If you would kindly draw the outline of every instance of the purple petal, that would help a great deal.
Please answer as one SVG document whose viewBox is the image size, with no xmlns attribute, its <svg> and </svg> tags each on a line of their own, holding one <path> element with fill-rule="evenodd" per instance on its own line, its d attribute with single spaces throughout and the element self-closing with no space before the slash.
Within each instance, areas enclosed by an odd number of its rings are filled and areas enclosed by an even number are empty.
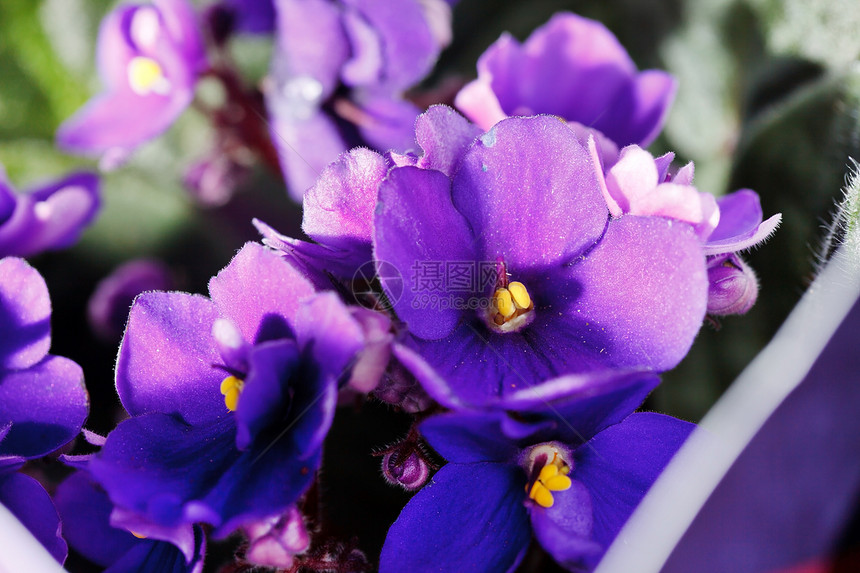
<svg viewBox="0 0 860 573">
<path fill-rule="evenodd" d="M 380 559 L 380 573 L 408 571 L 512 571 L 522 559 L 531 537 L 528 516 L 523 503 L 524 497 L 525 475 L 517 466 L 491 463 L 448 464 L 436 473 L 428 484 L 413 497 L 389 530 Z M 479 487 L 479 495 L 463 495 L 464 488 Z"/>
<path fill-rule="evenodd" d="M 29 458 L 36 458 L 51 452 L 72 440 L 80 431 L 89 411 L 89 398 L 83 382 L 83 372 L 76 363 L 66 358 L 50 355 L 41 362 L 27 369 L 14 371 L 0 372 L 0 423 L 11 420 L 12 426 L 5 438 L 0 444 L 0 455 L 17 455 Z"/>
<path fill-rule="evenodd" d="M 507 263 L 509 272 L 567 262 L 599 239 L 606 225 L 608 212 L 597 178 L 597 166 L 593 164 L 589 152 L 578 142 L 574 133 L 558 118 L 544 116 L 531 118 L 514 118 L 503 121 L 477 140 L 466 154 L 454 180 L 452 193 L 454 204 L 471 225 L 478 251 L 485 261 L 495 261 L 500 256 Z"/>
<path fill-rule="evenodd" d="M 312 297 L 299 309 L 296 319 L 296 338 L 303 349 L 310 349 L 313 358 L 323 373 L 336 380 L 342 377 L 353 363 L 359 351 L 364 347 L 365 337 L 361 324 L 354 318 L 350 308 L 346 306 L 334 292 L 329 291 Z"/>
<path fill-rule="evenodd" d="M 198 525 L 181 525 L 173 527 L 166 527 L 155 524 L 143 517 L 119 507 L 114 507 L 109 516 L 109 522 L 113 527 L 133 532 L 148 539 L 145 543 L 164 542 L 157 545 L 168 545 L 183 556 L 183 561 L 190 566 L 186 569 L 178 569 L 180 572 L 200 567 L 205 546 L 205 540 L 202 531 Z M 159 550 L 170 553 L 170 549 L 159 546 Z M 107 497 L 102 491 L 102 495 Z"/>
<path fill-rule="evenodd" d="M 273 0 L 226 0 L 226 3 L 232 8 L 237 19 L 236 26 L 239 31 L 255 34 L 272 32 L 274 27 L 276 15 L 275 8 Z"/>
<path fill-rule="evenodd" d="M 39 272 L 22 259 L 9 257 L 0 260 L 0 368 L 26 368 L 42 360 L 48 352 L 51 343 L 50 328 L 51 302 L 46 284 Z"/>
<path fill-rule="evenodd" d="M 481 130 L 449 107 L 440 105 L 434 105 L 418 117 L 415 124 L 415 134 L 417 142 L 424 152 L 423 156 L 418 160 L 417 165 L 425 169 L 435 169 L 441 171 L 450 177 L 454 175 L 462 157 L 474 140 L 481 134 Z"/>
<path fill-rule="evenodd" d="M 747 189 L 742 189 L 718 199 L 718 204 L 720 211 L 720 222 L 702 249 L 706 255 L 714 255 L 740 251 L 748 248 L 766 240 L 774 231 L 782 219 L 778 213 L 762 223 L 762 212 L 758 195 L 754 191 Z"/>
<path fill-rule="evenodd" d="M 45 250 L 64 248 L 72 245 L 77 241 L 82 231 L 94 218 L 100 207 L 99 180 L 95 174 L 85 173 L 76 173 L 42 187 L 30 191 L 18 197 L 18 203 L 13 214 L 0 229 L 0 253 L 21 256 L 30 256 Z"/>
<path fill-rule="evenodd" d="M 143 294 L 137 298 L 130 312 L 128 325 L 117 357 L 116 376 L 117 391 L 125 409 L 133 416 L 151 412 L 175 413 L 190 423 L 217 419 L 228 415 L 219 387 L 226 374 L 216 367 L 222 360 L 212 335 L 212 325 L 219 317 L 215 304 L 207 298 L 183 293 L 165 293 L 152 292 Z"/>
<path fill-rule="evenodd" d="M 162 18 L 175 47 L 182 54 L 182 59 L 190 69 L 197 73 L 203 73 L 207 65 L 205 47 L 198 19 L 193 5 L 187 0 L 153 0 L 153 5 L 159 9 Z"/>
<path fill-rule="evenodd" d="M 407 100 L 396 97 L 381 91 L 368 89 L 353 92 L 353 102 L 359 107 L 362 117 L 355 122 L 362 138 L 367 144 L 379 150 L 385 151 L 392 150 L 403 152 L 410 151 L 416 147 L 415 136 L 415 120 L 422 111 L 412 103 Z"/>
<path fill-rule="evenodd" d="M 343 66 L 341 73 L 341 79 L 347 86 L 372 85 L 378 83 L 382 78 L 384 62 L 382 41 L 377 32 L 367 20 L 357 11 L 346 5 L 343 16 L 343 26 L 348 38 L 352 52 L 350 58 Z"/>
<path fill-rule="evenodd" d="M 621 145 L 630 144 L 637 144 L 645 147 L 654 141 L 661 130 L 675 97 L 678 86 L 677 80 L 669 73 L 658 70 L 647 70 L 639 73 L 628 87 L 620 91 L 612 103 L 611 112 L 596 120 L 593 126 Z"/>
<path fill-rule="evenodd" d="M 257 243 L 246 243 L 229 264 L 209 281 L 209 293 L 222 315 L 230 319 L 239 329 L 246 341 L 253 343 L 290 336 L 301 301 L 314 293 L 314 288 L 300 272 L 286 260 Z"/>
<path fill-rule="evenodd" d="M 388 171 L 388 164 L 381 155 L 364 148 L 355 148 L 342 155 L 324 170 L 317 181 L 304 195 L 302 229 L 307 235 L 325 246 L 357 253 L 357 266 L 372 259 L 370 248 L 372 233 L 373 212 L 376 206 L 378 186 Z"/>
<path fill-rule="evenodd" d="M 418 273 L 422 265 L 443 265 L 451 261 L 475 261 L 468 224 L 452 205 L 450 197 L 450 180 L 440 172 L 412 167 L 400 167 L 392 170 L 379 189 L 379 202 L 374 218 L 375 227 L 374 248 L 377 262 L 385 261 L 399 271 L 399 276 L 382 276 L 382 284 L 397 315 L 408 324 L 410 330 L 418 336 L 429 339 L 445 337 L 454 328 L 462 312 L 454 307 L 455 299 L 467 298 L 471 293 L 451 293 L 442 282 L 428 284 L 422 283 Z M 430 306 L 438 298 L 436 305 L 449 304 L 438 308 Z"/>
<path fill-rule="evenodd" d="M 613 540 L 636 506 L 693 429 L 694 425 L 671 417 L 652 413 L 634 413 L 622 422 L 606 429 L 576 451 L 574 467 L 571 477 L 585 486 L 590 493 L 594 520 L 592 537 L 602 548 L 601 554 Z M 591 567 L 597 562 L 599 556 L 587 560 Z"/>
<path fill-rule="evenodd" d="M 3 225 L 7 221 L 14 211 L 16 204 L 16 194 L 13 189 L 6 176 L 5 170 L 0 164 L 0 225 Z"/>
<path fill-rule="evenodd" d="M 63 534 L 73 549 L 94 563 L 106 567 L 115 562 L 134 545 L 139 542 L 128 530 L 115 528 L 110 525 L 110 516 L 113 506 L 104 491 L 99 488 L 84 471 L 78 471 L 70 476 L 57 487 L 55 498 L 56 505 L 63 522 Z"/>
<path fill-rule="evenodd" d="M 599 555 L 602 551 L 602 546 L 591 539 L 594 518 L 592 509 L 591 496 L 586 488 L 580 482 L 573 480 L 570 489 L 553 493 L 554 504 L 549 509 L 532 505 L 529 512 L 534 533 L 541 546 L 561 565 L 572 571 L 578 571 L 586 559 Z"/>
<path fill-rule="evenodd" d="M 605 364 L 623 368 L 649 367 L 658 370 L 666 370 L 676 365 L 687 353 L 704 317 L 707 300 L 708 280 L 698 239 L 689 225 L 660 218 L 626 216 L 611 223 L 602 241 L 579 262 L 570 268 L 570 283 L 559 282 L 554 294 L 560 307 L 567 303 L 565 315 L 579 318 L 603 347 L 599 350 Z"/>
<path fill-rule="evenodd" d="M 68 552 L 67 544 L 60 534 L 61 525 L 59 516 L 50 497 L 45 490 L 37 481 L 30 477 L 19 473 L 12 473 L 4 476 L 0 474 L 0 503 L 8 509 L 33 535 L 60 564 L 64 562 Z"/>
<path fill-rule="evenodd" d="M 237 446 L 240 450 L 245 450 L 260 433 L 283 417 L 291 405 L 289 378 L 297 368 L 299 361 L 299 352 L 294 342 L 290 340 L 277 340 L 255 346 L 250 355 L 250 366 L 249 373 L 239 400 L 236 412 L 237 434 L 236 438 Z"/>
<path fill-rule="evenodd" d="M 519 450 L 516 445 L 502 430 L 501 421 L 507 414 L 500 412 L 482 412 L 467 411 L 456 413 L 447 413 L 430 417 L 420 424 L 420 431 L 431 446 L 448 461 L 457 463 L 490 462 L 512 463 L 516 461 Z"/>
</svg>

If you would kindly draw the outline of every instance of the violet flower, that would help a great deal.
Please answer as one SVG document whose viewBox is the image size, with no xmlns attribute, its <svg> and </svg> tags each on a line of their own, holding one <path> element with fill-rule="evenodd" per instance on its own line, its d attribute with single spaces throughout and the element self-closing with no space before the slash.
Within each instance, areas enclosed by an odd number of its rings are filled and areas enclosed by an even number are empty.
<svg viewBox="0 0 860 573">
<path fill-rule="evenodd" d="M 437 30 L 449 30 L 449 7 L 439 0 L 405 0 L 395 3 L 372 0 L 279 0 L 275 5 L 277 13 L 277 41 L 271 67 L 271 80 L 266 95 L 272 126 L 272 139 L 278 147 L 282 165 L 291 194 L 299 200 L 327 165 L 345 151 L 360 144 L 381 150 L 396 149 L 403 151 L 414 147 L 414 121 L 420 110 L 402 98 L 402 93 L 429 73 L 446 39 Z"/>
<path fill-rule="evenodd" d="M 569 13 L 557 13 L 548 23 L 534 31 L 523 45 L 505 33 L 478 60 L 478 79 L 464 87 L 455 100 L 456 107 L 485 131 L 505 117 L 518 115 L 553 114 L 596 132 L 597 140 L 609 149 L 635 144 L 646 146 L 658 135 L 676 92 L 676 80 L 666 72 L 654 70 L 640 72 L 613 34 L 600 23 Z"/>
<path fill-rule="evenodd" d="M 64 149 L 85 154 L 102 156 L 103 167 L 109 168 L 124 160 L 137 146 L 165 131 L 192 101 L 196 81 L 207 65 L 203 43 L 193 7 L 187 0 L 153 0 L 152 3 L 122 5 L 110 13 L 101 24 L 98 41 L 97 54 L 99 69 L 106 91 L 92 100 L 59 128 L 56 141 Z"/>
<path fill-rule="evenodd" d="M 44 251 L 69 247 L 77 241 L 84 227 L 91 223 L 100 208 L 99 181 L 96 175 L 82 172 L 71 174 L 21 193 L 16 193 L 6 178 L 5 173 L 0 166 L 0 256 L 32 256 Z"/>
<path fill-rule="evenodd" d="M 657 382 L 655 375 L 639 373 L 608 373 L 587 380 L 573 375 L 556 381 L 553 388 L 540 392 L 522 391 L 506 400 L 503 407 L 518 411 L 517 417 L 500 410 L 448 413 L 428 419 L 419 427 L 427 440 L 448 461 L 408 503 L 390 529 L 381 554 L 380 571 L 513 571 L 522 559 L 533 535 L 554 559 L 569 571 L 586 571 L 593 568 L 642 497 L 693 428 L 692 424 L 654 413 L 630 413 Z"/>
<path fill-rule="evenodd" d="M 432 397 L 449 407 L 478 406 L 498 399 L 506 394 L 564 374 L 607 368 L 645 368 L 661 371 L 673 367 L 688 351 L 705 315 L 708 284 L 702 247 L 693 225 L 667 217 L 627 215 L 611 218 L 599 181 L 603 172 L 567 124 L 552 116 L 505 119 L 471 145 L 451 174 L 412 166 L 393 168 L 381 185 L 374 223 L 374 255 L 400 269 L 405 289 L 392 308 L 413 335 L 394 349 L 398 358 L 417 376 Z M 393 291 L 391 281 L 381 278 L 386 293 Z"/>
<path fill-rule="evenodd" d="M 145 522 L 124 520 L 121 511 L 115 511 L 107 495 L 92 479 L 86 471 L 76 471 L 58 486 L 55 496 L 55 503 L 62 518 L 65 538 L 76 551 L 94 563 L 105 568 L 105 573 L 117 573 L 125 571 L 156 571 L 168 573 L 200 573 L 203 568 L 203 557 L 205 553 L 205 537 L 200 526 L 185 525 L 171 530 L 154 526 Z"/>
<path fill-rule="evenodd" d="M 60 563 L 65 559 L 67 548 L 59 533 L 59 519 L 49 496 L 38 482 L 30 477 L 16 472 L 26 461 L 47 455 L 69 442 L 79 433 L 88 413 L 88 398 L 81 368 L 70 359 L 48 354 L 51 342 L 50 323 L 51 305 L 45 281 L 38 272 L 22 259 L 8 257 L 0 260 L 0 500 L 33 534 Z"/>
<path fill-rule="evenodd" d="M 215 525 L 215 536 L 224 536 L 237 527 L 281 513 L 297 501 L 312 481 L 321 459 L 321 446 L 334 414 L 338 382 L 362 344 L 362 330 L 333 293 L 315 295 L 313 288 L 294 267 L 260 245 L 248 243 L 209 284 L 210 298 L 182 293 L 145 292 L 134 302 L 117 361 L 116 376 L 118 395 L 131 418 L 121 423 L 108 437 L 104 447 L 89 465 L 92 473 L 116 505 L 166 528 L 199 521 Z"/>
</svg>

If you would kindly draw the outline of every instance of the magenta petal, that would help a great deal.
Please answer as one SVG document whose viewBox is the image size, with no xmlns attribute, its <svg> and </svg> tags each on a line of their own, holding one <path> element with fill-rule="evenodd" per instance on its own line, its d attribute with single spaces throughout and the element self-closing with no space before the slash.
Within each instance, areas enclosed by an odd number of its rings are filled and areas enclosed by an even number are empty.
<svg viewBox="0 0 860 573">
<path fill-rule="evenodd" d="M 477 571 L 498 572 L 513 571 L 524 555 L 531 537 L 528 517 L 523 504 L 525 477 L 519 466 L 491 463 L 447 464 L 432 477 L 430 482 L 410 500 L 388 532 L 380 559 L 380 573 L 456 571 Z M 464 495 L 464 487 L 475 487 L 474 495 Z"/>
<path fill-rule="evenodd" d="M 46 283 L 40 274 L 23 259 L 8 257 L 0 260 L 0 367 L 9 369 L 26 368 L 42 360 L 48 352 L 51 343 L 50 327 L 51 304 Z"/>
<path fill-rule="evenodd" d="M 556 117 L 543 116 L 531 118 L 512 118 L 501 122 L 480 138 L 466 154 L 454 179 L 452 193 L 454 204 L 470 223 L 478 251 L 488 262 L 502 257 L 511 271 L 567 262 L 600 239 L 609 214 L 597 177 L 597 170 L 587 149 L 579 143 L 573 131 Z"/>
<path fill-rule="evenodd" d="M 27 369 L 0 373 L 0 423 L 11 421 L 13 425 L 0 445 L 0 455 L 18 455 L 30 458 L 39 457 L 55 450 L 72 440 L 80 431 L 89 411 L 89 398 L 83 383 L 83 372 L 76 363 L 67 358 L 50 355 L 41 362 Z"/>
<path fill-rule="evenodd" d="M 385 261 L 399 271 L 399 276 L 382 276 L 383 286 L 395 311 L 414 334 L 426 339 L 442 338 L 450 333 L 460 318 L 462 311 L 454 308 L 457 301 L 473 293 L 450 292 L 442 282 L 422 283 L 419 271 L 426 265 L 444 265 L 450 261 L 471 262 L 475 260 L 468 224 L 452 205 L 450 197 L 450 179 L 440 172 L 412 167 L 400 167 L 392 170 L 380 187 L 379 204 L 376 210 L 374 243 L 377 262 Z"/>
<path fill-rule="evenodd" d="M 123 405 L 132 416 L 153 412 L 176 413 L 189 423 L 211 420 L 228 415 L 219 387 L 226 374 L 215 367 L 223 362 L 212 335 L 212 324 L 220 317 L 215 304 L 207 298 L 183 293 L 169 293 L 149 292 L 138 297 L 131 310 L 128 324 L 119 352 L 116 369 L 116 387 Z"/>
<path fill-rule="evenodd" d="M 340 156 L 338 160 L 326 167 L 315 184 L 304 195 L 302 230 L 310 237 L 326 246 L 348 250 L 362 246 L 367 250 L 365 262 L 370 261 L 373 213 L 376 206 L 378 186 L 388 171 L 388 164 L 382 156 L 368 149 L 356 148 Z"/>
<path fill-rule="evenodd" d="M 229 318 L 239 329 L 245 341 L 252 343 L 289 336 L 301 301 L 316 292 L 310 282 L 288 261 L 257 243 L 246 243 L 229 264 L 209 281 L 210 296 L 223 317 Z"/>
<path fill-rule="evenodd" d="M 605 347 L 600 351 L 607 365 L 624 368 L 646 367 L 664 371 L 674 366 L 686 355 L 702 323 L 707 303 L 708 280 L 699 240 L 689 225 L 661 218 L 625 216 L 610 223 L 605 236 L 598 246 L 570 269 L 570 278 L 584 286 L 580 295 L 570 299 L 566 314 L 583 320 L 594 333 L 600 332 Z M 559 290 L 556 295 L 561 299 L 565 293 Z"/>
</svg>

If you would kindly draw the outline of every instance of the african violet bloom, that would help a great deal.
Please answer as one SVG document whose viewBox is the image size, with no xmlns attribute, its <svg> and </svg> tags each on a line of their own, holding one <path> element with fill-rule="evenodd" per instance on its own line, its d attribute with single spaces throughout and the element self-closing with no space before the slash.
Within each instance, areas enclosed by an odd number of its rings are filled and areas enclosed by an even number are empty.
<svg viewBox="0 0 860 573">
<path fill-rule="evenodd" d="M 315 294 L 311 285 L 288 263 L 260 245 L 248 243 L 209 284 L 210 298 L 182 293 L 144 293 L 134 302 L 117 361 L 116 379 L 118 395 L 131 418 L 121 423 L 108 437 L 103 448 L 90 464 L 90 470 L 115 505 L 165 527 L 200 522 L 213 524 L 221 537 L 237 527 L 282 513 L 306 491 L 320 463 L 322 442 L 330 425 L 335 406 L 338 380 L 362 344 L 360 329 L 333 293 Z"/>
<path fill-rule="evenodd" d="M 572 572 L 592 569 L 640 500 L 692 429 L 692 424 L 654 413 L 630 413 L 657 383 L 656 376 L 639 373 L 605 373 L 597 375 L 565 377 L 538 391 L 522 390 L 505 398 L 503 407 L 517 411 L 516 417 L 502 410 L 459 412 L 434 416 L 419 426 L 426 439 L 448 462 L 416 496 L 411 499 L 390 529 L 381 556 L 380 571 L 513 571 L 522 559 L 533 535 L 557 562 Z"/>
<path fill-rule="evenodd" d="M 602 170 L 574 131 L 554 116 L 505 119 L 469 147 L 449 173 L 409 165 L 392 169 L 379 187 L 379 204 L 375 212 L 373 245 L 375 256 L 401 270 L 403 285 L 401 298 L 391 297 L 394 311 L 412 335 L 394 351 L 436 400 L 450 407 L 486 404 L 508 393 L 565 374 L 607 368 L 646 368 L 660 371 L 673 367 L 688 351 L 705 315 L 708 285 L 701 243 L 693 225 L 669 217 L 626 214 L 611 218 L 601 186 Z M 393 293 L 397 282 L 381 277 L 385 293 Z"/>
<path fill-rule="evenodd" d="M 55 502 L 63 522 L 64 536 L 74 549 L 91 561 L 105 568 L 105 573 L 118 573 L 122 571 L 156 571 L 168 573 L 201 573 L 203 566 L 203 556 L 205 552 L 205 537 L 200 526 L 185 525 L 171 529 L 155 526 L 136 519 L 128 519 L 121 510 L 115 510 L 105 492 L 94 483 L 86 471 L 80 470 L 71 475 L 58 486 L 55 496 Z"/>
<path fill-rule="evenodd" d="M 654 70 L 640 72 L 613 34 L 600 23 L 569 13 L 559 13 L 537 30 L 521 45 L 510 35 L 504 34 L 478 60 L 478 79 L 464 87 L 455 100 L 456 107 L 485 130 L 503 118 L 516 115 L 553 114 L 590 129 L 609 156 L 619 148 L 631 144 L 648 145 L 659 133 L 676 91 L 676 80 L 666 72 Z"/>
<path fill-rule="evenodd" d="M 56 450 L 70 441 L 79 433 L 88 413 L 88 398 L 81 368 L 70 359 L 48 354 L 51 342 L 50 321 L 51 305 L 46 284 L 40 274 L 22 259 L 8 257 L 0 260 L 0 503 L 10 509 L 59 562 L 63 562 L 67 552 L 66 544 L 59 536 L 59 519 L 49 496 L 37 481 L 16 471 L 28 460 L 39 458 Z"/>
<path fill-rule="evenodd" d="M 97 56 L 100 74 L 107 90 L 92 100 L 74 116 L 62 124 L 57 134 L 58 144 L 65 150 L 103 156 L 104 167 L 110 167 L 121 161 L 137 146 L 165 131 L 192 101 L 196 81 L 207 65 L 203 43 L 192 5 L 186 0 L 153 0 L 151 4 L 125 4 L 110 13 L 102 23 L 98 40 Z"/>
<path fill-rule="evenodd" d="M 383 2 L 372 0 L 278 0 L 275 5 L 277 13 L 277 41 L 271 67 L 271 82 L 266 94 L 272 125 L 272 139 L 278 147 L 283 168 L 291 193 L 299 200 L 327 164 L 352 147 L 366 145 L 383 151 L 394 148 L 403 151 L 414 146 L 413 124 L 420 110 L 402 98 L 403 91 L 421 80 L 430 70 L 447 38 L 440 34 L 449 31 L 450 8 L 439 0 L 403 0 L 399 2 Z"/>
<path fill-rule="evenodd" d="M 21 193 L 16 193 L 6 178 L 5 172 L 0 166 L 0 256 L 31 256 L 43 251 L 68 247 L 75 243 L 83 230 L 95 217 L 100 207 L 99 180 L 94 174 L 81 172 L 72 174 Z"/>
</svg>

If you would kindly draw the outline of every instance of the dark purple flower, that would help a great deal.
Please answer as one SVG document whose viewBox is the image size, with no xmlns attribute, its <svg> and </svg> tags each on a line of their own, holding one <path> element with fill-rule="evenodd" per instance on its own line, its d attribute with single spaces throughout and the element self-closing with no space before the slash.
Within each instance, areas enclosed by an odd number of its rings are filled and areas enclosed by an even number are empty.
<svg viewBox="0 0 860 573">
<path fill-rule="evenodd" d="M 631 144 L 648 145 L 659 133 L 676 91 L 676 81 L 666 72 L 654 70 L 640 72 L 613 34 L 600 23 L 569 13 L 559 13 L 530 36 L 523 45 L 506 33 L 482 55 L 478 62 L 478 79 L 464 87 L 456 98 L 456 107 L 485 130 L 505 117 L 519 115 L 552 114 L 598 132 L 619 147 Z"/>
<path fill-rule="evenodd" d="M 106 91 L 92 100 L 59 128 L 57 135 L 58 145 L 69 151 L 102 156 L 104 167 L 109 168 L 121 161 L 137 146 L 165 131 L 191 102 L 198 77 L 207 68 L 205 50 L 193 7 L 187 0 L 154 0 L 145 4 L 125 4 L 110 13 L 102 23 L 99 34 L 97 52 L 98 66 Z"/>
<path fill-rule="evenodd" d="M 66 544 L 59 536 L 59 518 L 48 495 L 40 484 L 30 477 L 16 472 L 27 460 L 41 457 L 56 450 L 70 441 L 79 433 L 88 413 L 88 396 L 84 386 L 82 369 L 69 359 L 49 354 L 51 305 L 46 284 L 40 274 L 22 259 L 8 257 L 0 260 L 0 500 L 61 563 L 67 554 Z"/>
<path fill-rule="evenodd" d="M 290 264 L 258 244 L 249 243 L 209 284 L 210 298 L 182 293 L 143 293 L 134 303 L 118 357 L 116 375 L 118 394 L 131 418 L 118 425 L 89 467 L 116 505 L 162 526 L 172 527 L 185 523 L 206 522 L 216 526 L 215 535 L 222 536 L 240 526 L 281 513 L 298 500 L 313 479 L 321 458 L 321 446 L 333 416 L 338 384 L 363 342 L 361 329 L 333 292 L 316 295 L 310 283 Z"/>
<path fill-rule="evenodd" d="M 107 495 L 91 478 L 85 471 L 76 471 L 58 486 L 55 496 L 55 503 L 62 518 L 64 536 L 76 551 L 94 563 L 106 568 L 105 573 L 118 573 L 124 571 L 156 571 L 170 573 L 198 573 L 202 571 L 205 548 L 205 537 L 200 526 L 186 525 L 171 529 L 151 525 L 141 520 L 129 519 L 120 511 L 115 510 Z"/>
<path fill-rule="evenodd" d="M 610 215 L 600 182 L 603 171 L 567 124 L 552 116 L 506 119 L 475 141 L 462 156 L 451 176 L 438 170 L 409 166 L 393 168 L 380 186 L 374 224 L 374 256 L 400 269 L 404 286 L 392 307 L 413 335 L 394 351 L 434 398 L 450 407 L 481 404 L 563 374 L 606 368 L 647 368 L 660 371 L 673 367 L 688 351 L 705 315 L 708 283 L 701 243 L 693 225 L 666 216 Z M 383 289 L 392 294 L 393 283 L 382 276 Z"/>
<path fill-rule="evenodd" d="M 573 376 L 558 380 L 555 392 L 531 393 L 524 390 L 503 405 L 518 412 L 516 416 L 500 411 L 448 413 L 428 419 L 419 427 L 430 444 L 449 462 L 411 499 L 389 531 L 381 556 L 380 571 L 449 571 L 465 569 L 487 571 L 513 571 L 520 562 L 533 535 L 557 562 L 572 572 L 592 569 L 655 479 L 692 430 L 691 424 L 653 413 L 629 414 L 657 382 L 653 374 L 613 373 L 596 376 L 588 382 Z"/>
<path fill-rule="evenodd" d="M 284 172 L 292 195 L 299 200 L 327 165 L 346 150 L 359 145 L 366 145 L 384 151 L 390 149 L 405 151 L 414 147 L 414 121 L 420 110 L 402 98 L 403 91 L 421 80 L 433 65 L 445 40 L 436 30 L 448 28 L 446 21 L 440 24 L 438 13 L 449 14 L 449 8 L 437 0 L 426 1 L 406 0 L 395 3 L 373 0 L 280 0 L 276 2 L 277 20 L 277 41 L 271 67 L 271 82 L 266 93 L 269 112 L 272 119 L 272 139 L 278 147 Z"/>
<path fill-rule="evenodd" d="M 39 186 L 21 193 L 16 193 L 6 178 L 5 173 L 0 167 L 0 256 L 31 256 L 43 251 L 69 247 L 77 241 L 82 231 L 95 217 L 100 207 L 99 181 L 96 175 L 89 173 L 75 173 Z"/>
<path fill-rule="evenodd" d="M 269 33 L 274 30 L 276 18 L 274 0 L 224 0 L 217 6 L 229 12 L 232 22 L 231 28 L 236 31 L 254 34 Z"/>
<path fill-rule="evenodd" d="M 103 340 L 114 342 L 120 338 L 125 327 L 131 305 L 135 297 L 145 291 L 158 290 L 168 290 L 174 285 L 169 269 L 159 261 L 147 259 L 137 259 L 126 263 L 117 268 L 98 284 L 88 303 L 87 314 L 90 325 Z"/>
</svg>

